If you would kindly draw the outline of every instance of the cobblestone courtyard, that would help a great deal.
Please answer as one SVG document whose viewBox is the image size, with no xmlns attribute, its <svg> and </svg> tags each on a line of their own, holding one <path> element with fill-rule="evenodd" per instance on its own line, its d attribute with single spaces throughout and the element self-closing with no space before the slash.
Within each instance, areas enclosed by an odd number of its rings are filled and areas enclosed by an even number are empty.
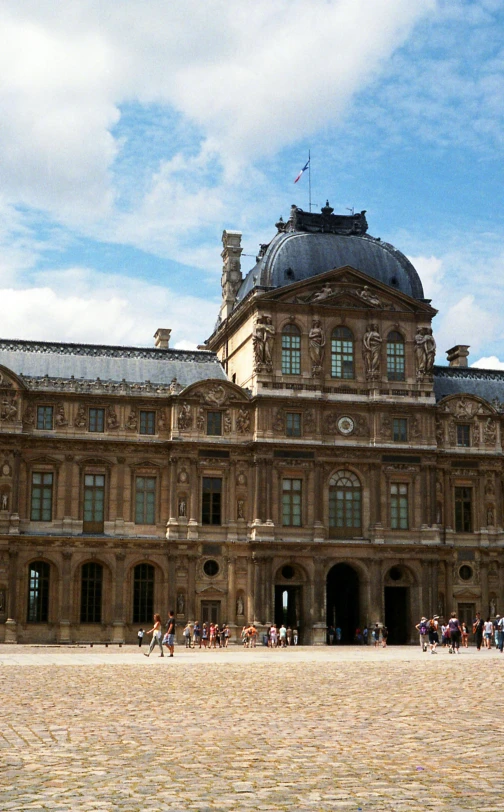
<svg viewBox="0 0 504 812">
<path fill-rule="evenodd" d="M 0 809 L 5 810 L 114 810 L 142 812 L 146 810 L 349 810 L 369 812 L 376 810 L 504 810 L 504 727 L 501 714 L 504 692 L 504 654 L 471 649 L 458 656 L 423 654 L 415 648 L 376 650 L 369 648 L 270 650 L 186 651 L 178 647 L 174 659 L 143 658 L 137 648 L 107 649 L 15 647 L 1 646 L 0 651 L 0 679 L 2 702 L 0 748 Z"/>
</svg>

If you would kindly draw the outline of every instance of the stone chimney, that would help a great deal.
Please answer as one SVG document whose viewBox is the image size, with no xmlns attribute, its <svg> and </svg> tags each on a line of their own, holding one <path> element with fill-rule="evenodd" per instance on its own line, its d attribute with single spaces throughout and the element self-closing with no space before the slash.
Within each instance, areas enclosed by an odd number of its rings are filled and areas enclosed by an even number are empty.
<svg viewBox="0 0 504 812">
<path fill-rule="evenodd" d="M 221 281 L 222 291 L 222 303 L 220 311 L 220 316 L 222 321 L 226 319 L 230 314 L 236 302 L 236 295 L 243 280 L 241 269 L 241 255 L 242 251 L 241 242 L 242 233 L 237 231 L 224 230 L 222 237 L 223 250 L 221 254 L 223 261 L 223 265 Z"/>
<path fill-rule="evenodd" d="M 154 333 L 155 348 L 160 349 L 169 349 L 169 344 L 171 329 L 163 328 L 158 328 L 155 334 Z"/>
<path fill-rule="evenodd" d="M 468 367 L 469 345 L 456 345 L 447 351 L 447 359 L 449 363 L 450 367 Z"/>
</svg>

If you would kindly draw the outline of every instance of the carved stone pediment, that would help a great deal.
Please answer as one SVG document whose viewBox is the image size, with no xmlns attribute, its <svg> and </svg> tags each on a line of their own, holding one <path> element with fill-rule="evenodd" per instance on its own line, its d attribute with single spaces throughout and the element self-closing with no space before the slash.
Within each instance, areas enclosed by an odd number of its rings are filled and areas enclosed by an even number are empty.
<svg viewBox="0 0 504 812">
<path fill-rule="evenodd" d="M 183 390 L 183 400 L 196 398 L 203 404 L 211 408 L 218 409 L 223 407 L 234 401 L 248 402 L 249 399 L 244 391 L 237 385 L 225 380 L 219 379 L 209 379 L 209 380 L 190 385 Z"/>
<path fill-rule="evenodd" d="M 493 415 L 496 413 L 494 407 L 479 397 L 465 394 L 463 395 L 450 395 L 440 401 L 438 405 L 438 410 L 443 413 L 452 415 L 455 420 L 466 421 L 472 420 L 476 415 Z"/>
</svg>

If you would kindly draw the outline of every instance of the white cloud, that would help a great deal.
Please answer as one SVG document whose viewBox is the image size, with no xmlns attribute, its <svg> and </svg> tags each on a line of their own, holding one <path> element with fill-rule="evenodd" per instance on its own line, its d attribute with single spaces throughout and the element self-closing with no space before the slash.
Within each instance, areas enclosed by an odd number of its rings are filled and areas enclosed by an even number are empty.
<svg viewBox="0 0 504 812">
<path fill-rule="evenodd" d="M 486 343 L 491 342 L 498 332 L 499 319 L 496 315 L 476 304 L 474 295 L 466 295 L 461 298 L 443 314 L 442 320 L 435 333 L 438 346 L 438 350 L 440 354 L 457 344 L 467 344 L 476 352 Z"/>
<path fill-rule="evenodd" d="M 494 355 L 495 356 L 482 357 L 478 360 L 470 365 L 471 367 L 483 369 L 504 370 L 504 361 L 501 361 L 498 357 Z"/>
<path fill-rule="evenodd" d="M 195 341 L 202 341 L 212 332 L 218 310 L 218 302 L 192 295 L 180 295 L 165 287 L 81 268 L 73 268 L 63 271 L 56 271 L 40 274 L 37 282 L 29 287 L 0 289 L 2 305 L 2 337 L 32 340 L 45 340 L 116 344 L 128 344 L 153 346 L 153 334 L 158 327 L 172 327 L 172 343 L 194 347 Z"/>
<path fill-rule="evenodd" d="M 432 255 L 430 257 L 420 256 L 412 256 L 408 257 L 417 271 L 423 284 L 424 294 L 426 298 L 433 298 L 442 290 L 443 270 L 443 259 Z"/>
</svg>

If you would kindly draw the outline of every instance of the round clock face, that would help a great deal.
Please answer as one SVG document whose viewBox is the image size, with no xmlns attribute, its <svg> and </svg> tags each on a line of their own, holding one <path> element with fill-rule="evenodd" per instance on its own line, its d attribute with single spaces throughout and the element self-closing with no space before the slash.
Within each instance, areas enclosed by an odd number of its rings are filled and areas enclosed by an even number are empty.
<svg viewBox="0 0 504 812">
<path fill-rule="evenodd" d="M 349 416 L 343 416 L 339 418 L 337 423 L 337 427 L 340 433 L 344 435 L 348 435 L 352 433 L 354 429 L 354 421 Z"/>
</svg>

